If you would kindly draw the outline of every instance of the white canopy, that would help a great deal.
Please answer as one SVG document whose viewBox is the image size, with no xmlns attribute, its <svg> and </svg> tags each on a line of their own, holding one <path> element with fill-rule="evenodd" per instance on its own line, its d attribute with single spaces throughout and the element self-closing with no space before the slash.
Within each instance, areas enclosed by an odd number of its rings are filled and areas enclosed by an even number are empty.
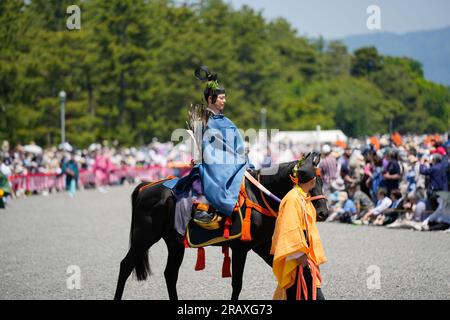
<svg viewBox="0 0 450 320">
<path fill-rule="evenodd" d="M 312 145 L 319 144 L 326 144 L 324 143 L 333 144 L 339 140 L 347 142 L 348 138 L 341 130 L 315 130 L 313 131 L 281 131 L 276 135 L 272 139 L 273 142 L 284 142 L 288 144 L 292 142 L 292 143 L 297 144 Z"/>
</svg>

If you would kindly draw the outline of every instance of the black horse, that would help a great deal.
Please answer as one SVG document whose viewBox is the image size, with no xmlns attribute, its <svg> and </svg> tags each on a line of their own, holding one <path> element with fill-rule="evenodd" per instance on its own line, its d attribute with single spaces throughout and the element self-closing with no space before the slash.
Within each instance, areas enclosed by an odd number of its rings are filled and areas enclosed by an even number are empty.
<svg viewBox="0 0 450 320">
<path fill-rule="evenodd" d="M 150 272 L 148 253 L 149 248 L 163 238 L 168 249 L 168 257 L 164 274 L 170 300 L 178 300 L 176 286 L 179 269 L 183 260 L 185 249 L 183 239 L 174 229 L 175 209 L 176 201 L 171 191 L 160 183 L 138 191 L 146 183 L 142 183 L 135 188 L 132 194 L 132 214 L 130 236 L 130 247 L 127 254 L 120 264 L 120 271 L 114 299 L 121 299 L 126 281 L 134 268 L 137 280 L 145 280 Z M 272 240 L 276 219 L 252 210 L 251 217 L 251 226 L 252 242 L 243 242 L 238 238 L 224 243 L 232 249 L 232 300 L 237 300 L 241 291 L 243 274 L 247 254 L 251 249 L 258 254 L 268 265 L 272 266 L 273 257 L 270 253 Z M 298 161 L 281 164 L 276 175 L 260 175 L 260 182 L 275 195 L 281 199 L 292 189 L 293 184 L 290 177 Z M 246 180 L 245 186 L 248 197 L 265 208 L 259 189 Z M 325 198 L 313 201 L 316 210 L 318 221 L 324 221 L 328 215 L 328 210 Z M 312 196 L 322 195 L 322 181 L 319 175 L 315 188 L 311 192 Z M 276 212 L 279 208 L 279 203 L 266 196 L 268 203 Z M 317 166 L 320 160 L 320 155 L 314 153 L 307 156 L 312 156 L 314 165 Z M 259 177 L 259 171 L 251 173 L 255 177 Z"/>
</svg>

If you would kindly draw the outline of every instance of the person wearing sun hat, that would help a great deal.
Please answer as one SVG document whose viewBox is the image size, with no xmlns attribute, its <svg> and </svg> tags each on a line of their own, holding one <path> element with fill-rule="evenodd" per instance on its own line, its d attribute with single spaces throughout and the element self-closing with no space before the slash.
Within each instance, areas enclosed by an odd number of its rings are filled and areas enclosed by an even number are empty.
<svg viewBox="0 0 450 320">
<path fill-rule="evenodd" d="M 273 266 L 273 272 L 278 282 L 278 286 L 274 294 L 274 299 L 279 300 L 325 299 L 321 290 L 321 278 L 319 266 L 326 262 L 320 237 L 316 224 L 316 212 L 308 193 L 316 185 L 316 170 L 310 157 L 297 165 L 298 169 L 295 174 L 296 183 L 291 191 L 282 199 L 272 240 L 271 254 L 274 255 Z"/>
</svg>

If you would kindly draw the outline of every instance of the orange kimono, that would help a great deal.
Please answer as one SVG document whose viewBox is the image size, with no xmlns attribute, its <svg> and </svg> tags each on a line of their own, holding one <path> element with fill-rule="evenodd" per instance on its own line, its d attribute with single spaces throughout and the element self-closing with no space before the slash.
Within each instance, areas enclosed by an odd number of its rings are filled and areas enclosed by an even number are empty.
<svg viewBox="0 0 450 320">
<path fill-rule="evenodd" d="M 313 264 L 317 267 L 326 262 L 320 237 L 316 224 L 316 212 L 312 202 L 308 200 L 308 196 L 299 186 L 295 186 L 282 200 L 276 223 L 274 234 L 272 238 L 272 245 L 271 252 L 274 256 L 273 267 L 273 272 L 278 282 L 278 287 L 274 295 L 274 299 L 285 299 L 285 290 L 289 288 L 294 284 L 299 263 L 299 259 L 289 259 L 289 257 L 303 253 L 307 256 L 309 263 Z M 312 273 L 315 282 L 320 288 L 320 275 Z M 307 230 L 308 242 L 305 235 L 305 230 Z"/>
</svg>

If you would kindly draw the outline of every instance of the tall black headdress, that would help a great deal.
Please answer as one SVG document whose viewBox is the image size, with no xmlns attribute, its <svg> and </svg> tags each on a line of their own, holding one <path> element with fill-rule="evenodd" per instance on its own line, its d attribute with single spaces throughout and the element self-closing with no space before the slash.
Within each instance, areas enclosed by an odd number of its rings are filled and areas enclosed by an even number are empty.
<svg viewBox="0 0 450 320">
<path fill-rule="evenodd" d="M 304 183 L 308 182 L 313 179 L 317 176 L 317 172 L 316 167 L 314 164 L 314 157 L 309 154 L 308 156 L 298 162 L 293 171 L 294 171 L 293 177 L 298 179 L 298 183 Z"/>
<path fill-rule="evenodd" d="M 202 81 L 206 81 L 206 87 L 204 91 L 204 97 L 207 103 L 210 96 L 213 104 L 217 101 L 217 96 L 225 93 L 225 88 L 218 83 L 218 77 L 217 73 L 210 73 L 208 66 L 200 66 L 195 71 L 195 77 Z"/>
</svg>

